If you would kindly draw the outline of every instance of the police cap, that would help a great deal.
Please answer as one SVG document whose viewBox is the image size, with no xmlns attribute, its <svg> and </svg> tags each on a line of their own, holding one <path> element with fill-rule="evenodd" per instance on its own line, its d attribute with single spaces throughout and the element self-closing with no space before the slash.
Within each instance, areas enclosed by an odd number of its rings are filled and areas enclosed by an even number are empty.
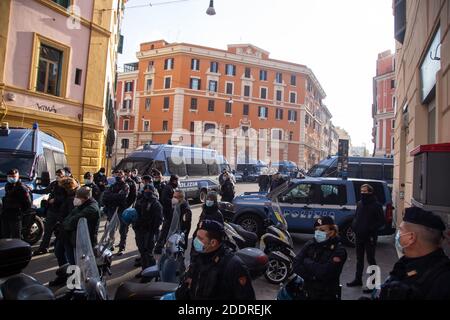
<svg viewBox="0 0 450 320">
<path fill-rule="evenodd" d="M 334 219 L 332 217 L 326 216 L 325 217 L 321 217 L 317 219 L 316 220 L 314 224 L 314 228 L 326 225 L 335 225 Z"/>
<path fill-rule="evenodd" d="M 446 226 L 440 217 L 431 212 L 422 209 L 417 207 L 406 208 L 403 221 L 424 226 L 429 228 L 438 230 L 442 232 L 446 230 Z"/>
<path fill-rule="evenodd" d="M 212 220 L 204 220 L 200 222 L 199 229 L 204 230 L 208 232 L 212 232 L 222 234 L 224 233 L 224 225 L 219 222 Z"/>
</svg>

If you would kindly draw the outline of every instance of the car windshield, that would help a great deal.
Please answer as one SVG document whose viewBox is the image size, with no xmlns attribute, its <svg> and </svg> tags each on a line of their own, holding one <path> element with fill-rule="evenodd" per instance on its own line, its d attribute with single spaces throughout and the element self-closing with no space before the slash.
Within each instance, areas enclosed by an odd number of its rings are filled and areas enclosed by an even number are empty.
<svg viewBox="0 0 450 320">
<path fill-rule="evenodd" d="M 30 175 L 32 170 L 33 162 L 33 156 L 29 155 L 21 155 L 4 153 L 0 153 L 0 179 L 5 180 L 7 176 L 8 171 L 12 169 L 18 169 L 21 179 L 30 179 Z"/>
<path fill-rule="evenodd" d="M 132 159 L 128 158 L 130 159 L 125 159 L 123 160 L 117 165 L 116 170 L 126 170 L 126 169 L 130 170 L 137 169 L 139 174 L 143 175 L 145 174 L 149 174 L 150 169 L 153 164 L 153 160 L 151 159 Z"/>
<path fill-rule="evenodd" d="M 315 165 L 308 171 L 307 175 L 311 177 L 322 177 L 325 171 L 328 167 L 326 166 L 319 165 Z"/>
</svg>

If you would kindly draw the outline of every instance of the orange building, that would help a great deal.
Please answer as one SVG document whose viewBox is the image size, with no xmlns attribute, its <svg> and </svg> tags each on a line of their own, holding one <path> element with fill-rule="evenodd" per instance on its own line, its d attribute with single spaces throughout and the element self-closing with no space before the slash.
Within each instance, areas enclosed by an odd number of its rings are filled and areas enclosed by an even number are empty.
<svg viewBox="0 0 450 320">
<path fill-rule="evenodd" d="M 137 64 L 127 64 L 123 73 L 119 74 L 117 96 L 119 132 L 116 153 L 116 162 L 124 157 L 126 153 L 146 143 L 166 143 L 170 140 L 174 144 L 191 145 L 214 148 L 224 154 L 231 164 L 251 159 L 257 159 L 269 162 L 288 160 L 296 162 L 300 167 L 309 168 L 323 158 L 321 139 L 327 117 L 323 116 L 327 109 L 321 102 L 327 96 L 312 71 L 303 65 L 271 59 L 268 52 L 250 44 L 228 45 L 228 51 L 183 43 L 171 43 L 161 40 L 141 44 Z"/>
<path fill-rule="evenodd" d="M 394 113 L 395 103 L 395 57 L 390 51 L 386 51 L 378 55 L 376 76 L 373 81 L 374 85 L 374 101 L 372 110 L 374 122 L 373 134 L 374 152 L 374 156 L 392 156 L 394 149 L 394 139 L 395 117 Z"/>
</svg>

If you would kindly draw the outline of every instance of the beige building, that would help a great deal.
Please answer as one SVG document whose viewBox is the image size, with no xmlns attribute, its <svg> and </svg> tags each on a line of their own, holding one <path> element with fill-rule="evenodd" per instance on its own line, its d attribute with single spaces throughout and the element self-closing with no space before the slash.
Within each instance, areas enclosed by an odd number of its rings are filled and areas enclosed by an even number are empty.
<svg viewBox="0 0 450 320">
<path fill-rule="evenodd" d="M 412 205 L 414 179 L 413 172 L 413 159 L 410 155 L 411 151 L 421 145 L 444 143 L 450 142 L 450 71 L 450 39 L 449 35 L 450 17 L 450 1 L 441 0 L 425 1 L 404 1 L 394 1 L 394 10 L 396 30 L 395 36 L 397 41 L 396 68 L 396 98 L 395 139 L 394 143 L 395 149 L 394 187 L 393 192 L 394 205 L 397 210 L 397 222 L 401 220 L 404 209 Z"/>
</svg>

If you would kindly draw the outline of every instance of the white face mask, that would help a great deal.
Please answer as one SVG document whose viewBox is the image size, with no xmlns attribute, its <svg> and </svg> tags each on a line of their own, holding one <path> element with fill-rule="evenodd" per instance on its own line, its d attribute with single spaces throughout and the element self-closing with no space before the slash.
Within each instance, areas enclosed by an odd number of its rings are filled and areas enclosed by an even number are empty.
<svg viewBox="0 0 450 320">
<path fill-rule="evenodd" d="M 174 206 L 178 204 L 179 202 L 179 200 L 175 198 L 172 198 L 172 205 L 174 205 Z"/>
<path fill-rule="evenodd" d="M 83 204 L 81 203 L 83 203 L 81 199 L 77 198 L 74 198 L 73 203 L 74 206 L 77 207 L 81 205 Z"/>
</svg>

